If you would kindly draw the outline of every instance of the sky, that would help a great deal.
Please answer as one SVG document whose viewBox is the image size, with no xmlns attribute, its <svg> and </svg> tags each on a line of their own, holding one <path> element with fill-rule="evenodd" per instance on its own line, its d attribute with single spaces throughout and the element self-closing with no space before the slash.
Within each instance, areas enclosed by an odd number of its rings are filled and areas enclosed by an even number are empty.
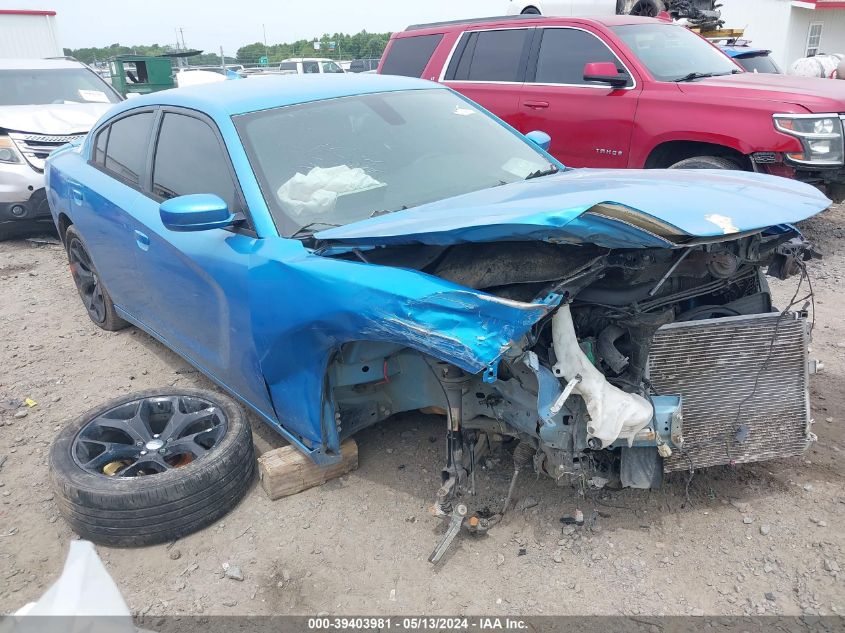
<svg viewBox="0 0 845 633">
<path fill-rule="evenodd" d="M 227 0 L 145 0 L 141 2 L 120 0 L 0 0 L 0 9 L 32 9 L 56 11 L 61 46 L 72 49 L 94 46 L 104 46 L 118 42 L 124 45 L 143 44 L 176 44 L 176 29 L 181 27 L 188 47 L 216 53 L 222 45 L 226 55 L 233 55 L 241 45 L 263 41 L 263 24 L 269 44 L 295 41 L 334 32 L 356 33 L 364 29 L 371 32 L 397 31 L 415 23 L 505 14 L 509 0 Z"/>
</svg>

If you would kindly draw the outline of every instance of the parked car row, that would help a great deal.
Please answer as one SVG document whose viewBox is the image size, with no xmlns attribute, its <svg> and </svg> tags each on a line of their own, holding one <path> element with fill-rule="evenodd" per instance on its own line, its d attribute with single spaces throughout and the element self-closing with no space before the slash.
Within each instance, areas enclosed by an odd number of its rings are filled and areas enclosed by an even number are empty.
<svg viewBox="0 0 845 633">
<path fill-rule="evenodd" d="M 743 169 L 794 178 L 817 185 L 837 200 L 845 195 L 845 149 L 843 145 L 845 83 L 781 76 L 767 52 L 734 40 L 717 42 L 728 57 L 686 28 L 656 20 L 609 14 L 597 19 L 526 15 L 414 26 L 393 36 L 381 60 L 353 60 L 348 71 L 404 75 L 439 81 L 478 102 L 524 133 L 539 128 L 552 135 L 551 153 L 568 166 L 587 167 Z M 0 98 L 0 170 L 5 176 L 0 189 L 0 237 L 49 223 L 40 170 L 50 150 L 87 131 L 98 115 L 121 98 L 108 84 L 82 64 L 65 60 L 4 63 L 2 70 L 10 87 Z M 340 74 L 345 71 L 334 61 L 324 58 L 291 58 L 259 74 Z M 51 73 L 63 78 L 52 91 L 45 91 L 39 78 Z M 254 70 L 230 65 L 226 75 L 253 77 Z M 209 67 L 205 74 L 216 80 L 222 69 Z M 71 76 L 86 86 L 73 86 Z M 59 111 L 74 115 L 54 116 Z M 70 94 L 57 94 L 66 87 Z"/>
</svg>

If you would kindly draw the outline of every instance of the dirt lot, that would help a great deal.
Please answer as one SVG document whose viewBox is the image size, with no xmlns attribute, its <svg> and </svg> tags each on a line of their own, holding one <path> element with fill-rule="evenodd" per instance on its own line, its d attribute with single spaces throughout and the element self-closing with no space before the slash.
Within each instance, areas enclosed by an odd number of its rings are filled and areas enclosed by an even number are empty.
<svg viewBox="0 0 845 633">
<path fill-rule="evenodd" d="M 843 464 L 845 405 L 845 294 L 845 207 L 840 205 L 803 226 L 826 254 L 825 260 L 811 263 L 817 310 L 813 355 L 825 361 L 825 371 L 813 379 L 812 405 L 818 442 L 801 459 L 697 472 L 685 499 L 685 474 L 674 475 L 660 492 L 634 491 L 603 492 L 593 500 L 579 499 L 571 487 L 558 488 L 549 480 L 524 475 L 517 488 L 520 507 L 484 538 L 462 536 L 438 568 L 425 561 L 443 528 L 425 509 L 437 487 L 445 425 L 438 416 L 405 415 L 359 434 L 360 469 L 338 481 L 271 503 L 256 484 L 238 507 L 221 522 L 174 544 L 138 549 L 97 548 L 134 613 L 143 614 L 413 614 L 822 614 L 845 613 L 845 530 L 845 468 Z M 19 241 L 0 243 L 0 404 L 31 398 L 39 403 L 31 409 L 0 407 L 0 490 L 0 612 L 9 612 L 38 597 L 59 574 L 72 533 L 57 512 L 46 474 L 50 441 L 62 425 L 94 405 L 123 393 L 166 385 L 211 387 L 210 383 L 157 342 L 133 328 L 114 334 L 101 332 L 88 319 L 72 285 L 61 247 Z M 481 473 L 478 484 L 496 504 L 505 496 L 511 465 L 502 462 Z M 594 527 L 566 535 L 559 518 L 577 508 L 598 517 Z M 259 453 L 281 445 L 282 441 L 256 422 L 255 435 Z M 241 566 L 244 581 L 223 578 L 222 563 Z M 794 280 L 776 287 L 781 302 L 793 294 Z"/>
</svg>

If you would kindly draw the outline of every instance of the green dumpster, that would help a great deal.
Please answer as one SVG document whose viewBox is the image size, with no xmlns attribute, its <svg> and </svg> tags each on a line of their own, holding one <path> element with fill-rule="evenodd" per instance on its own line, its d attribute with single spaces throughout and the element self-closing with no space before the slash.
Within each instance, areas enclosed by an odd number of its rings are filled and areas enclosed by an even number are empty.
<svg viewBox="0 0 845 633">
<path fill-rule="evenodd" d="M 175 87 L 171 59 L 166 57 L 158 57 L 134 55 L 121 55 L 110 60 L 110 67 L 113 87 L 125 96 L 130 93 L 146 94 Z"/>
</svg>

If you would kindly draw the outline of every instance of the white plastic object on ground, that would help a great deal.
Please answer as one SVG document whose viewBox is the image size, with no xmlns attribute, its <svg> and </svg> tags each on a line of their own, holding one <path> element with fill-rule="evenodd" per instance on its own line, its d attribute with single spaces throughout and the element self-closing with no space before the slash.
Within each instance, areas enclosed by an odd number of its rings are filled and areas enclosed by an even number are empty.
<svg viewBox="0 0 845 633">
<path fill-rule="evenodd" d="M 384 184 L 367 175 L 362 168 L 351 168 L 345 164 L 329 168 L 313 167 L 307 175 L 298 172 L 278 188 L 277 195 L 286 212 L 298 217 L 305 215 L 311 216 L 333 211 L 338 197 L 345 194 L 356 193 L 376 188 Z"/>
<path fill-rule="evenodd" d="M 27 604 L 13 614 L 17 622 L 14 631 L 53 631 L 65 633 L 135 633 L 136 629 L 131 618 L 131 614 L 116 585 L 98 556 L 92 543 L 88 541 L 70 541 L 70 549 L 61 576 L 36 602 Z M 34 616 L 75 616 L 71 618 L 43 618 Z"/>
<path fill-rule="evenodd" d="M 604 376 L 592 363 L 580 348 L 576 335 L 569 305 L 561 305 L 552 318 L 552 330 L 553 344 L 557 362 L 552 368 L 555 375 L 570 381 L 580 374 L 581 380 L 573 390 L 584 399 L 590 419 L 587 426 L 587 438 L 594 437 L 601 441 L 604 448 L 619 438 L 628 439 L 630 444 L 637 433 L 653 420 L 653 406 L 649 401 L 638 395 L 625 392 L 609 383 Z"/>
</svg>

